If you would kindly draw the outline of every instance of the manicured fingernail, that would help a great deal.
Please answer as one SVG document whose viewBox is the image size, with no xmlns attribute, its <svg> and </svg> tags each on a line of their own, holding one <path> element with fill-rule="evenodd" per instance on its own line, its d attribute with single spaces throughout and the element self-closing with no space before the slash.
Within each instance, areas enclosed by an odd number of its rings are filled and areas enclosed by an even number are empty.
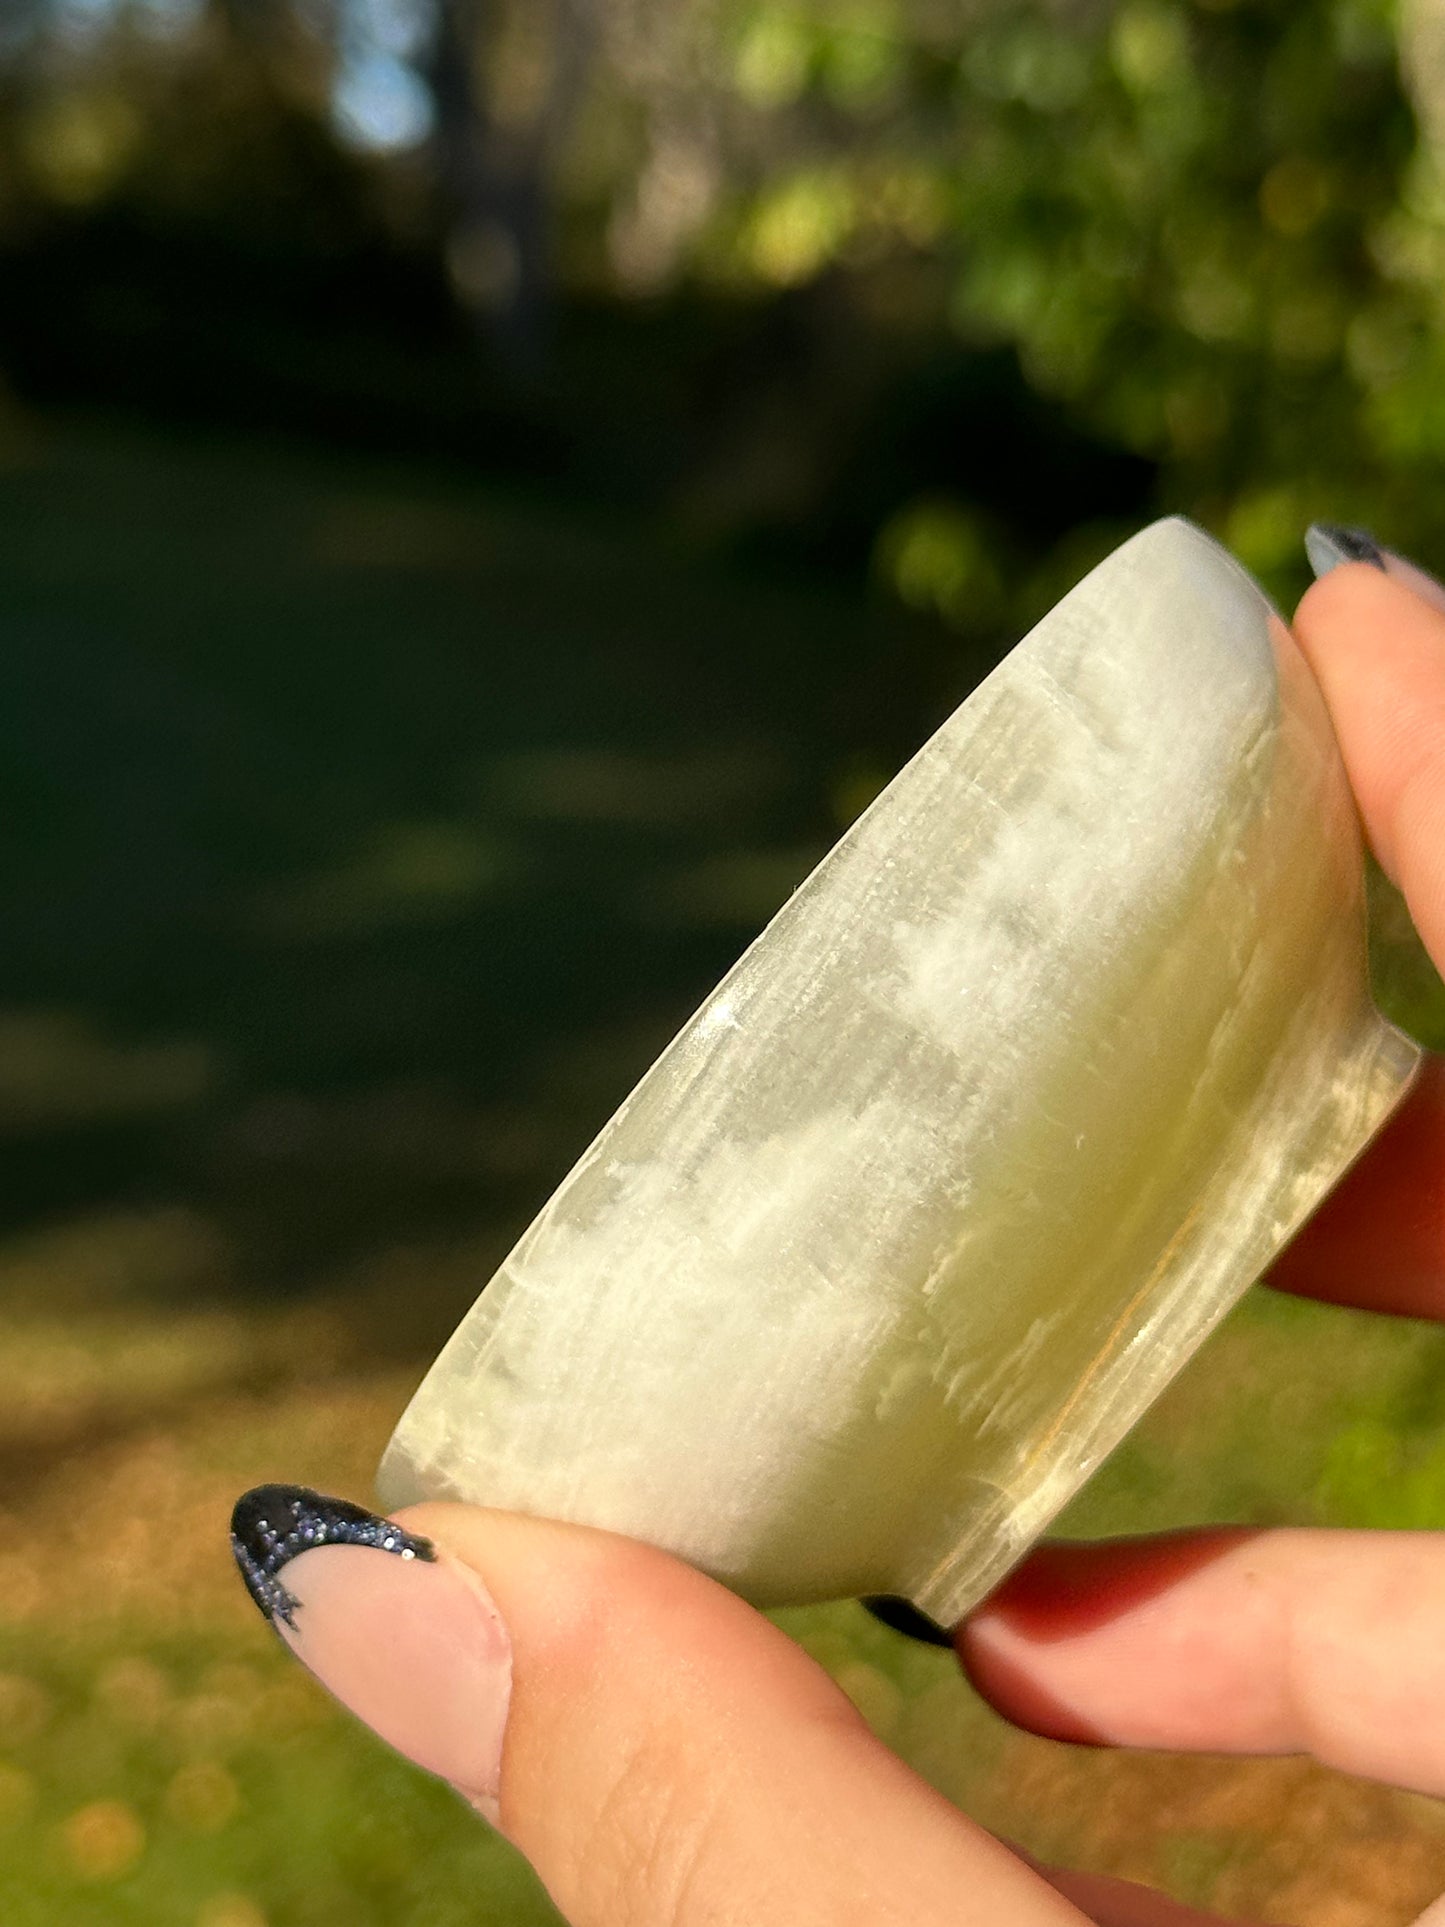
<svg viewBox="0 0 1445 1927">
<path fill-rule="evenodd" d="M 503 1737 L 511 1686 L 511 1641 L 494 1603 L 473 1571 L 437 1552 L 430 1542 L 354 1505 L 293 1485 L 255 1487 L 238 1501 L 232 1517 L 232 1550 L 251 1596 L 291 1650 L 338 1700 L 404 1756 L 452 1783 L 495 1823 Z"/>
<path fill-rule="evenodd" d="M 897 1596 L 885 1595 L 864 1597 L 860 1603 L 877 1620 L 889 1628 L 921 1643 L 951 1649 L 954 1639 L 947 1629 L 923 1613 L 909 1601 Z"/>
<path fill-rule="evenodd" d="M 1359 528 L 1322 522 L 1310 524 L 1305 537 L 1305 548 L 1317 579 L 1342 563 L 1356 561 L 1368 563 L 1387 573 L 1384 553 L 1369 532 Z"/>
</svg>

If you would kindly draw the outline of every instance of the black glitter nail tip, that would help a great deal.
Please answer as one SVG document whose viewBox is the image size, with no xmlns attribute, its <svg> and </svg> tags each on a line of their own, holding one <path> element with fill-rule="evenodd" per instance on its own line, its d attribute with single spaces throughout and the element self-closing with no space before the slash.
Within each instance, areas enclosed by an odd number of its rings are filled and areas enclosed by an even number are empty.
<svg viewBox="0 0 1445 1927">
<path fill-rule="evenodd" d="M 951 1633 L 904 1598 L 893 1596 L 868 1596 L 859 1602 L 877 1620 L 889 1628 L 921 1643 L 937 1647 L 952 1649 L 954 1643 Z"/>
<path fill-rule="evenodd" d="M 1315 521 L 1307 531 L 1305 541 L 1308 557 L 1318 578 L 1341 562 L 1358 561 L 1367 563 L 1386 573 L 1384 553 L 1369 531 L 1361 528 Z"/>
<path fill-rule="evenodd" d="M 290 1561 L 309 1549 L 338 1544 L 367 1546 L 406 1558 L 434 1562 L 437 1555 L 432 1543 L 359 1506 L 303 1487 L 288 1485 L 263 1485 L 246 1492 L 236 1503 L 231 1519 L 231 1548 L 248 1591 L 265 1618 L 294 1627 L 298 1603 L 280 1582 L 280 1574 Z"/>
</svg>

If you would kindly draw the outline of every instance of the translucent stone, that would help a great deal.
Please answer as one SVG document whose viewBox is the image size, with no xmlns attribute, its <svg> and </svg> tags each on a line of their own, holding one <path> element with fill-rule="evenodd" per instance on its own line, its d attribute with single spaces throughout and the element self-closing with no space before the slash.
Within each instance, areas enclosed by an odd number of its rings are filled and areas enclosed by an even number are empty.
<svg viewBox="0 0 1445 1927">
<path fill-rule="evenodd" d="M 1064 598 L 930 740 L 794 895 L 584 1154 L 446 1346 L 403 1418 L 380 1469 L 384 1504 L 445 1496 L 605 1527 L 669 1548 L 764 1606 L 859 1594 L 899 1593 L 948 1623 L 1000 1579 L 1310 1213 L 1390 1112 L 1416 1069 L 1416 1048 L 1380 1017 L 1367 994 L 1358 824 L 1322 699 L 1285 625 L 1244 569 L 1194 525 L 1169 518 L 1131 538 Z"/>
</svg>

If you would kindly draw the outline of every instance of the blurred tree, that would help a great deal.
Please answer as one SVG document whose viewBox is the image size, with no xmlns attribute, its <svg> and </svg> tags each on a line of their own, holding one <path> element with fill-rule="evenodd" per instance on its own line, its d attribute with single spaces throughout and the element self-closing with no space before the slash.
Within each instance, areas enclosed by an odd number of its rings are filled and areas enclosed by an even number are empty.
<svg viewBox="0 0 1445 1927">
<path fill-rule="evenodd" d="M 433 282 L 507 347 L 508 406 L 529 408 L 515 374 L 529 366 L 542 410 L 563 408 L 578 436 L 608 419 L 607 382 L 654 448 L 661 409 L 702 437 L 685 500 L 698 527 L 846 527 L 903 595 L 963 624 L 1015 624 L 1149 505 L 1195 512 L 1267 575 L 1286 568 L 1310 514 L 1356 515 L 1429 547 L 1428 492 L 1445 458 L 1445 50 L 1440 0 L 1296 0 L 887 0 L 478 0 L 6 0 L 0 43 L 0 243 L 34 250 L 45 233 L 121 219 L 154 236 L 186 199 L 191 230 L 248 223 L 303 286 L 299 259 L 371 262 L 367 312 L 381 316 L 381 255 L 418 289 Z M 548 316 L 603 310 L 648 338 L 646 372 L 557 336 Z M 1050 474 L 1087 529 L 1063 547 Z M 707 343 L 743 339 L 728 317 L 749 316 L 745 347 L 719 360 Z M 937 370 L 978 369 L 966 400 Z M 938 405 L 936 448 L 923 445 L 924 397 Z M 654 325 L 665 309 L 689 318 L 669 334 Z M 1131 460 L 1153 483 L 1114 483 Z M 684 471 L 657 461 L 660 487 Z"/>
<path fill-rule="evenodd" d="M 524 365 L 536 361 L 546 336 L 550 306 L 552 169 L 580 101 L 595 45 L 594 0 L 554 0 L 550 6 L 498 7 L 489 0 L 438 0 L 426 69 L 435 107 L 434 160 L 447 217 L 447 261 L 453 284 L 470 307 L 490 320 L 503 346 Z"/>
<path fill-rule="evenodd" d="M 981 4 L 947 20 L 926 3 L 816 8 L 769 0 L 740 9 L 732 25 L 730 84 L 769 163 L 727 172 L 731 191 L 699 248 L 699 268 L 775 285 L 808 281 L 838 264 L 866 285 L 922 259 L 939 270 L 927 285 L 965 346 L 1013 345 L 1029 383 L 1103 437 L 1160 465 L 1160 498 L 1217 522 L 1251 562 L 1279 566 L 1318 503 L 1368 510 L 1372 494 L 1395 495 L 1409 440 L 1394 397 L 1433 367 L 1431 296 L 1397 229 L 1440 235 L 1439 212 L 1421 206 L 1414 117 L 1400 84 L 1390 10 L 1372 0 L 1123 0 L 1119 5 Z M 908 579 L 916 583 L 923 549 L 945 555 L 936 517 L 928 543 L 894 540 Z M 940 577 L 951 600 L 973 535 L 961 529 Z M 1406 411 L 1421 445 L 1417 400 Z"/>
</svg>

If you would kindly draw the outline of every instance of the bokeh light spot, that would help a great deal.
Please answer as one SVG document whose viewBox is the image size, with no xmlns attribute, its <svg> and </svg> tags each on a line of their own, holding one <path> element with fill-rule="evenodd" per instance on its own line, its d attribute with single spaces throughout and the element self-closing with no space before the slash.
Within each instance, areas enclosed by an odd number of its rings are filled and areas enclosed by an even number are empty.
<svg viewBox="0 0 1445 1927">
<path fill-rule="evenodd" d="M 431 133 L 435 116 L 431 94 L 419 75 L 406 62 L 382 52 L 372 52 L 343 63 L 333 91 L 333 116 L 339 134 L 349 143 L 367 151 L 394 152 L 418 146 Z"/>
<path fill-rule="evenodd" d="M 181 1768 L 168 1785 L 164 1798 L 165 1813 L 176 1823 L 198 1833 L 215 1833 L 228 1825 L 240 1809 L 241 1796 L 235 1780 L 225 1767 L 212 1760 L 197 1760 Z"/>
<path fill-rule="evenodd" d="M 267 1917 L 256 1903 L 246 1896 L 238 1893 L 218 1893 L 204 1902 L 196 1916 L 195 1927 L 268 1927 Z"/>
<path fill-rule="evenodd" d="M 83 1881 L 104 1882 L 117 1880 L 133 1869 L 145 1851 L 146 1839 L 144 1826 L 133 1808 L 122 1800 L 99 1800 L 77 1810 L 61 1826 L 61 1841 L 72 1871 Z"/>
<path fill-rule="evenodd" d="M 95 1696 L 98 1703 L 112 1720 L 132 1730 L 149 1733 L 158 1727 L 170 1706 L 172 1697 L 170 1685 L 160 1668 L 146 1658 L 126 1655 L 106 1665 L 96 1682 Z"/>
</svg>

